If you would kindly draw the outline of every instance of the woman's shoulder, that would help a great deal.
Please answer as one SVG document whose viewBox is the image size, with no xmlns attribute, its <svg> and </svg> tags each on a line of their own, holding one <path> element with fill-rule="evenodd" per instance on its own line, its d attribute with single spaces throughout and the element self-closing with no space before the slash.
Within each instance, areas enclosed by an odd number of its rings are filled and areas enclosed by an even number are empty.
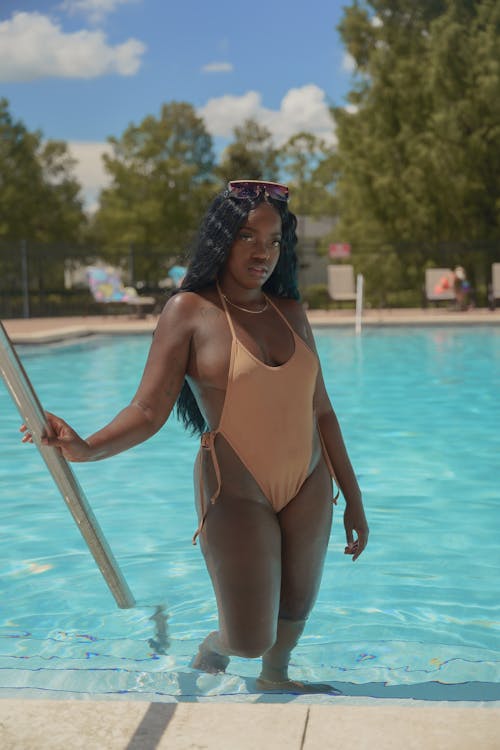
<svg viewBox="0 0 500 750">
<path fill-rule="evenodd" d="M 162 310 L 174 315 L 187 316 L 198 313 L 200 309 L 211 303 L 212 299 L 211 290 L 208 288 L 195 291 L 181 291 L 177 292 L 170 297 Z"/>
<path fill-rule="evenodd" d="M 210 287 L 195 291 L 181 291 L 177 292 L 170 297 L 163 308 L 161 315 L 161 319 L 171 325 L 179 325 L 185 330 L 194 330 L 202 317 L 217 304 L 216 295 Z"/>
</svg>

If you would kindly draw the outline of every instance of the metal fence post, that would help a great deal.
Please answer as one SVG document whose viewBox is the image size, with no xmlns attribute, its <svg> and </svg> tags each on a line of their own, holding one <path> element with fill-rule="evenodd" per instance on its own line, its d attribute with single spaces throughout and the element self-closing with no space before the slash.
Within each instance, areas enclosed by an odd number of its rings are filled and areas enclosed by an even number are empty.
<svg viewBox="0 0 500 750">
<path fill-rule="evenodd" d="M 134 286 L 135 280 L 134 256 L 134 247 L 133 243 L 129 243 L 129 282 L 130 286 Z"/>
<path fill-rule="evenodd" d="M 22 283 L 23 305 L 23 318 L 29 318 L 30 316 L 29 284 L 28 271 L 27 243 L 24 238 L 21 242 L 21 265 Z"/>
</svg>

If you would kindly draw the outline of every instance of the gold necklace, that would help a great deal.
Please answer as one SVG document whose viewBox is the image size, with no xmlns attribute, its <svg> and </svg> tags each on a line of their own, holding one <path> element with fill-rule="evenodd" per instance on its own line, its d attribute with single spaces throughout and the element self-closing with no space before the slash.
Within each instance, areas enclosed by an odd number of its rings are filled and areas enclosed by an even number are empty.
<svg viewBox="0 0 500 750">
<path fill-rule="evenodd" d="M 243 307 L 233 302 L 221 291 L 222 296 L 224 300 L 234 307 L 242 311 L 252 314 L 260 314 L 267 310 L 269 303 L 266 297 L 263 308 L 259 310 L 254 310 Z"/>
</svg>

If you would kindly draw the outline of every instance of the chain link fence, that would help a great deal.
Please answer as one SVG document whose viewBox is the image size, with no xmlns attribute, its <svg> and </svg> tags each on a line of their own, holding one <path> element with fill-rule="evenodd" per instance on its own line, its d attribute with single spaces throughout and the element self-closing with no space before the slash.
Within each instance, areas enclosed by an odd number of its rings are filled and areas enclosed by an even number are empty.
<svg viewBox="0 0 500 750">
<path fill-rule="evenodd" d="M 129 247 L 111 252 L 93 247 L 71 246 L 63 244 L 43 244 L 23 241 L 9 242 L 3 240 L 0 244 L 0 318 L 20 318 L 101 314 L 125 311 L 123 305 L 111 303 L 105 306 L 94 301 L 86 281 L 86 267 L 93 264 L 108 265 L 118 269 L 125 285 L 135 286 L 139 294 L 154 295 L 160 306 L 169 295 L 159 285 L 162 275 L 166 278 L 169 258 L 165 257 L 164 269 L 157 263 L 159 269 L 152 279 L 135 279 L 134 268 L 150 265 L 151 255 L 145 250 Z"/>
<path fill-rule="evenodd" d="M 86 283 L 85 268 L 97 262 L 121 269 L 124 284 L 135 286 L 140 294 L 156 297 L 158 311 L 169 296 L 161 284 L 173 262 L 185 263 L 184 259 L 130 246 L 112 252 L 93 247 L 30 243 L 22 240 L 10 242 L 3 240 L 0 244 L 0 318 L 19 318 L 102 314 L 106 312 L 123 312 L 123 306 L 105 306 L 94 301 Z M 365 297 L 367 304 L 373 307 L 417 307 L 425 305 L 423 291 L 425 267 L 453 268 L 458 265 L 464 266 L 473 289 L 477 306 L 486 306 L 493 262 L 500 262 L 500 242 L 471 242 L 428 244 L 404 243 L 381 245 L 367 242 L 353 245 L 347 263 L 352 264 L 356 273 L 362 273 L 365 278 Z M 299 285 L 305 298 L 316 298 L 319 306 L 327 302 L 327 274 L 328 256 L 317 250 L 319 242 L 307 246 L 304 241 L 299 249 Z M 152 269 L 146 278 L 137 278 L 144 268 Z"/>
</svg>

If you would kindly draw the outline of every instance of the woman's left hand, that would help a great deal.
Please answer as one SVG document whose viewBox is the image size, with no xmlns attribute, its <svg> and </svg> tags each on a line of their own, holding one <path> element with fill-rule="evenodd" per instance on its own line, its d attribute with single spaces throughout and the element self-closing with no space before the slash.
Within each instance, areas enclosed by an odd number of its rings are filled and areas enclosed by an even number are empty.
<svg viewBox="0 0 500 750">
<path fill-rule="evenodd" d="M 357 501 L 351 501 L 346 503 L 346 507 L 344 513 L 344 522 L 347 544 L 344 551 L 345 554 L 353 555 L 353 561 L 356 560 L 366 547 L 368 540 L 369 530 L 361 498 Z M 354 538 L 354 533 L 356 533 L 357 538 Z"/>
</svg>

